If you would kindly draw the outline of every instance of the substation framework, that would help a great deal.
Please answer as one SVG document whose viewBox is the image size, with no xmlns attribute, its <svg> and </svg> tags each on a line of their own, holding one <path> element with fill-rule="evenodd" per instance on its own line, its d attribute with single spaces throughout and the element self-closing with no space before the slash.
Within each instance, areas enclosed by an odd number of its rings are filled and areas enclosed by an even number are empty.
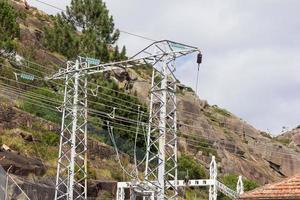
<svg viewBox="0 0 300 200">
<path fill-rule="evenodd" d="M 167 40 L 154 42 L 128 60 L 116 62 L 101 64 L 93 62 L 86 58 L 80 57 L 74 62 L 68 62 L 66 69 L 61 69 L 55 74 L 47 79 L 53 80 L 58 79 L 64 80 L 64 101 L 61 108 L 62 114 L 62 119 L 58 162 L 57 167 L 56 188 L 55 199 L 87 199 L 87 121 L 88 105 L 87 101 L 88 93 L 87 80 L 90 75 L 118 69 L 126 69 L 141 65 L 153 67 L 152 86 L 150 92 L 150 114 L 147 138 L 146 164 L 145 177 L 146 187 L 154 194 L 157 199 L 174 199 L 178 196 L 177 175 L 177 129 L 176 106 L 176 86 L 177 80 L 174 74 L 176 68 L 175 63 L 176 59 L 192 53 L 198 53 L 198 58 L 201 53 L 199 49 L 195 47 Z"/>
<path fill-rule="evenodd" d="M 218 191 L 221 192 L 232 199 L 236 199 L 242 194 L 244 193 L 244 187 L 242 179 L 242 176 L 239 176 L 236 187 L 236 191 L 232 190 L 222 183 L 217 180 L 217 164 L 213 155 L 210 165 L 210 170 L 209 168 L 210 175 L 209 179 L 184 180 L 177 180 L 177 188 L 196 187 L 209 187 L 209 200 L 217 200 L 217 195 Z M 148 200 L 153 200 L 157 199 L 154 191 L 148 190 L 143 186 L 148 184 L 146 183 L 140 183 L 133 181 L 129 182 L 118 182 L 117 187 L 116 200 L 125 200 L 127 199 L 134 200 L 138 197 L 142 197 Z M 126 194 L 125 190 L 129 190 L 129 197 L 126 198 Z M 168 182 L 174 184 L 174 181 L 171 180 Z"/>
</svg>

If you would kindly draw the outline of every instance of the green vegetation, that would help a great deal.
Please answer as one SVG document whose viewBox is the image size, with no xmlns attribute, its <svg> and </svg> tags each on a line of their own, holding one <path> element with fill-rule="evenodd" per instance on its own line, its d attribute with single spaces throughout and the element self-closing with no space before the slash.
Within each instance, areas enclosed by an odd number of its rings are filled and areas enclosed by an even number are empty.
<svg viewBox="0 0 300 200">
<path fill-rule="evenodd" d="M 79 40 L 78 36 L 75 31 L 76 31 L 74 27 L 73 27 L 68 23 L 64 20 L 62 18 L 59 14 L 58 16 L 53 18 L 53 23 L 54 23 L 53 27 L 47 27 L 45 28 L 44 45 L 51 51 L 55 51 L 61 54 L 66 56 L 68 58 L 73 58 L 77 56 L 78 52 L 79 44 Z"/>
<path fill-rule="evenodd" d="M 16 49 L 17 45 L 17 41 L 16 43 L 17 38 L 19 38 L 20 34 L 20 30 L 19 25 L 17 22 L 18 13 L 16 11 L 8 2 L 7 0 L 0 0 L 0 35 L 1 33 L 0 42 L 0 49 L 4 49 L 8 52 L 11 52 Z"/>
<path fill-rule="evenodd" d="M 208 178 L 208 176 L 203 166 L 200 165 L 197 161 L 197 160 L 192 157 L 188 155 L 182 155 L 178 160 L 178 179 L 185 179 L 188 172 L 189 179 L 201 179 Z M 184 199 L 191 200 L 199 200 L 208 198 L 207 192 L 207 188 L 185 188 L 184 190 L 185 192 L 184 197 L 185 195 Z"/>
<path fill-rule="evenodd" d="M 116 108 L 115 115 L 128 118 L 133 120 L 137 120 L 138 116 L 137 109 L 138 111 L 138 105 L 142 105 L 139 111 L 147 112 L 147 105 L 143 104 L 136 98 L 126 93 L 119 88 L 115 81 L 109 79 L 105 81 L 104 75 L 100 75 L 98 79 L 93 81 L 99 85 L 98 97 L 89 96 L 90 100 L 98 103 L 90 103 L 89 106 L 91 108 L 97 110 L 101 112 L 111 113 L 114 107 Z M 103 131 L 98 131 L 97 134 L 105 143 L 112 145 L 112 143 L 108 133 L 107 132 L 107 126 L 106 121 L 109 120 L 114 127 L 114 135 L 119 149 L 124 152 L 130 154 L 128 155 L 133 155 L 133 149 L 135 137 L 136 125 L 131 122 L 122 121 L 111 119 L 107 116 L 100 116 L 101 118 L 99 120 L 99 116 L 95 114 L 90 114 L 96 121 L 91 123 L 94 127 L 94 128 L 100 125 Z M 138 149 L 137 150 L 138 158 L 142 158 L 144 154 L 145 148 L 145 142 L 143 137 L 138 137 L 137 144 Z M 141 119 L 142 122 L 146 122 L 148 118 L 144 115 Z"/>
<path fill-rule="evenodd" d="M 28 91 L 23 94 L 24 97 L 26 97 L 31 100 L 26 99 L 19 102 L 19 107 L 23 110 L 37 116 L 56 123 L 60 123 L 61 119 L 61 114 L 58 112 L 54 110 L 50 110 L 47 106 L 49 105 L 53 106 L 57 106 L 57 103 L 56 105 L 51 102 L 51 100 L 56 100 L 59 102 L 61 101 L 62 97 L 59 95 L 46 88 L 42 88 L 38 89 L 35 89 L 31 91 Z M 38 99 L 43 98 L 45 99 L 42 101 Z M 49 97 L 46 100 L 44 96 Z"/>
<path fill-rule="evenodd" d="M 194 92 L 194 90 L 190 87 L 186 87 L 186 90 L 189 92 Z"/>
<path fill-rule="evenodd" d="M 205 170 L 195 159 L 190 156 L 186 155 L 182 155 L 178 160 L 178 179 L 184 179 L 186 176 L 188 171 L 189 178 L 192 179 L 197 179 L 206 178 L 208 177 Z"/>
<path fill-rule="evenodd" d="M 112 16 L 110 15 L 105 3 L 101 0 L 72 0 L 71 5 L 67 8 L 67 12 L 59 14 L 53 18 L 54 27 L 45 27 L 45 31 L 44 44 L 49 50 L 58 52 L 71 59 L 79 55 L 99 58 L 104 62 L 112 60 L 122 60 L 126 58 L 126 48 L 123 47 L 120 54 L 118 45 L 115 47 L 114 51 L 110 50 L 111 46 L 118 40 L 120 32 L 114 28 L 114 21 Z"/>
<path fill-rule="evenodd" d="M 290 139 L 288 138 L 274 138 L 273 141 L 278 142 L 286 146 L 288 146 L 290 142 Z"/>
<path fill-rule="evenodd" d="M 220 108 L 216 105 L 213 105 L 212 107 L 216 113 L 220 114 L 227 117 L 230 117 L 231 115 L 227 110 Z"/>
<path fill-rule="evenodd" d="M 116 61 L 125 60 L 127 58 L 126 55 L 126 48 L 127 47 L 123 46 L 121 52 L 119 52 L 119 48 L 117 44 L 116 46 L 113 53 L 112 58 L 112 60 Z"/>
<path fill-rule="evenodd" d="M 141 65 L 134 67 L 135 70 L 138 75 L 145 79 L 146 79 L 152 76 L 153 68 L 151 66 L 147 65 Z"/>
<path fill-rule="evenodd" d="M 223 176 L 220 181 L 224 184 L 230 188 L 234 190 L 236 190 L 236 187 L 238 179 L 238 175 L 234 174 L 228 174 L 224 176 Z M 258 187 L 259 186 L 257 182 L 256 181 L 245 178 L 243 178 L 244 190 L 245 191 L 249 191 L 254 189 Z M 223 200 L 229 200 L 231 199 L 222 194 L 219 194 L 218 197 L 218 199 Z"/>
<path fill-rule="evenodd" d="M 201 200 L 210 198 L 208 196 L 208 189 L 206 188 L 185 188 L 185 198 L 183 199 L 188 200 Z"/>
</svg>

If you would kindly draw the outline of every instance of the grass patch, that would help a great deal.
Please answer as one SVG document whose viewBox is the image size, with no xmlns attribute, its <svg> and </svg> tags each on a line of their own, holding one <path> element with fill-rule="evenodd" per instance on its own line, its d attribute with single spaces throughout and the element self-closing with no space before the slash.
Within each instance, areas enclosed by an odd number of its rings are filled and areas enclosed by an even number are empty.
<svg viewBox="0 0 300 200">
<path fill-rule="evenodd" d="M 225 176 L 221 177 L 221 182 L 233 190 L 236 190 L 236 187 L 238 179 L 238 175 L 234 174 L 226 174 Z M 258 187 L 259 186 L 257 182 L 255 180 L 251 180 L 244 177 L 243 176 L 244 191 L 249 191 L 254 189 Z M 225 195 L 220 193 L 219 195 L 218 193 L 218 199 L 223 200 L 229 200 L 231 199 L 225 196 Z"/>
<path fill-rule="evenodd" d="M 290 142 L 290 139 L 286 138 L 274 138 L 273 141 L 278 142 L 286 146 L 288 146 Z"/>
<path fill-rule="evenodd" d="M 224 116 L 229 117 L 231 116 L 231 113 L 230 113 L 226 110 L 218 107 L 217 105 L 213 105 L 212 107 L 214 111 L 215 112 Z"/>
</svg>

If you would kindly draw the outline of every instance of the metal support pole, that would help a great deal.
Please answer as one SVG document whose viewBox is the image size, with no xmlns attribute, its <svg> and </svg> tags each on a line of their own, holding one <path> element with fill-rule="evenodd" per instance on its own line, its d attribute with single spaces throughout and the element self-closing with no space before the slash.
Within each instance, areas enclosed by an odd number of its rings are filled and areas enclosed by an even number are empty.
<svg viewBox="0 0 300 200">
<path fill-rule="evenodd" d="M 153 186 L 157 200 L 158 199 L 176 199 L 178 194 L 177 185 L 177 126 L 176 103 L 176 80 L 172 73 L 175 71 L 175 66 L 171 64 L 169 58 L 166 58 L 160 62 L 161 66 L 161 72 L 154 71 L 152 77 L 152 86 L 150 92 L 151 96 L 150 103 L 150 114 L 147 140 L 147 150 L 146 165 L 145 178 L 148 183 Z"/>
<path fill-rule="evenodd" d="M 243 183 L 242 176 L 239 176 L 238 179 L 236 190 L 237 191 L 237 195 L 242 195 L 244 192 L 244 187 Z"/>
<path fill-rule="evenodd" d="M 213 185 L 210 185 L 209 188 L 209 200 L 217 200 L 217 165 L 215 160 L 215 156 L 212 156 L 212 160 L 210 164 L 210 179 L 213 181 Z"/>
<path fill-rule="evenodd" d="M 167 74 L 168 76 L 166 63 L 164 61 L 162 68 L 162 73 L 163 75 L 161 83 L 161 99 L 162 103 L 160 110 L 159 133 L 158 146 L 159 144 L 158 159 L 158 183 L 160 188 L 157 195 L 158 199 L 164 199 L 165 189 L 165 151 L 166 131 L 166 122 L 167 102 Z"/>
<path fill-rule="evenodd" d="M 75 167 L 76 147 L 76 136 L 78 117 L 77 119 L 78 111 L 78 93 L 79 77 L 79 73 L 80 72 L 76 71 L 74 77 L 74 93 L 72 113 L 73 119 L 72 124 L 71 143 L 71 147 L 70 166 L 70 181 L 68 189 L 68 198 L 69 200 L 73 200 L 74 180 L 75 171 Z M 77 71 L 79 68 L 79 63 L 80 62 L 76 61 L 75 68 Z"/>
<path fill-rule="evenodd" d="M 149 108 L 150 112 L 149 113 L 149 122 L 147 136 L 147 145 L 146 154 L 145 171 L 145 179 L 148 180 L 150 179 L 150 173 L 149 164 L 152 151 L 151 150 L 151 134 L 153 118 L 153 109 L 154 97 L 154 93 L 150 91 L 150 103 Z M 155 69 L 153 68 L 152 73 L 151 88 L 152 90 L 155 86 Z"/>
<path fill-rule="evenodd" d="M 116 199 L 119 200 L 125 200 L 125 195 L 124 188 L 122 187 L 118 187 L 117 190 L 117 195 Z"/>
<path fill-rule="evenodd" d="M 6 178 L 5 193 L 5 200 L 8 200 L 8 184 L 9 176 L 9 172 L 12 166 L 12 164 L 8 169 L 6 173 Z"/>
<path fill-rule="evenodd" d="M 84 104 L 84 124 L 84 137 L 83 135 L 84 141 L 84 148 L 83 146 L 84 152 L 84 172 L 86 176 L 84 180 L 84 197 L 85 199 L 89 198 L 86 196 L 88 195 L 87 192 L 88 184 L 87 175 L 88 171 L 87 167 L 88 153 L 88 145 L 87 130 L 87 126 L 88 120 L 87 122 L 88 116 L 88 101 L 87 86 L 88 82 L 87 77 L 87 71 L 84 71 L 85 75 L 84 80 L 83 92 L 84 98 L 83 100 Z"/>
<path fill-rule="evenodd" d="M 60 192 L 61 194 L 63 191 L 63 190 L 67 190 L 68 182 L 67 183 L 67 184 L 60 185 L 61 180 L 60 175 L 62 159 L 63 159 L 62 155 L 62 151 L 64 138 L 64 131 L 65 127 L 64 126 L 65 122 L 66 110 L 66 106 L 68 99 L 68 79 L 69 75 L 67 74 L 66 73 L 65 80 L 64 97 L 62 109 L 62 119 L 61 126 L 60 139 L 59 152 L 57 166 L 56 182 L 55 195 L 55 200 L 57 200 Z M 69 179 L 69 169 L 65 169 L 67 170 L 68 181 Z M 69 68 L 69 61 L 67 64 L 67 71 Z M 61 189 L 59 188 L 64 187 L 61 191 Z"/>
<path fill-rule="evenodd" d="M 87 199 L 87 81 L 85 76 L 85 71 L 80 71 L 80 69 L 85 67 L 85 63 L 78 59 L 75 63 L 69 63 L 67 70 L 74 70 L 74 73 L 67 73 L 65 80 L 65 89 L 62 120 L 62 129 L 60 137 L 60 143 L 56 183 L 55 200 L 62 199 L 66 199 L 70 200 L 77 199 L 83 200 Z"/>
</svg>

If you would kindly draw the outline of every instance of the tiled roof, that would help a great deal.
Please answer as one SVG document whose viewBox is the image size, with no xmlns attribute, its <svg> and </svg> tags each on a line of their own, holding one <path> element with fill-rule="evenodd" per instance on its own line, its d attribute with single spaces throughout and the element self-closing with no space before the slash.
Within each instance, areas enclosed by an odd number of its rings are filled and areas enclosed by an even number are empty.
<svg viewBox="0 0 300 200">
<path fill-rule="evenodd" d="M 300 174 L 299 174 L 295 176 L 276 183 L 266 185 L 249 192 L 244 193 L 239 199 L 242 200 L 250 200 L 254 199 L 261 200 L 280 200 L 278 199 L 285 200 L 292 199 L 292 200 L 296 199 L 300 200 Z"/>
</svg>

